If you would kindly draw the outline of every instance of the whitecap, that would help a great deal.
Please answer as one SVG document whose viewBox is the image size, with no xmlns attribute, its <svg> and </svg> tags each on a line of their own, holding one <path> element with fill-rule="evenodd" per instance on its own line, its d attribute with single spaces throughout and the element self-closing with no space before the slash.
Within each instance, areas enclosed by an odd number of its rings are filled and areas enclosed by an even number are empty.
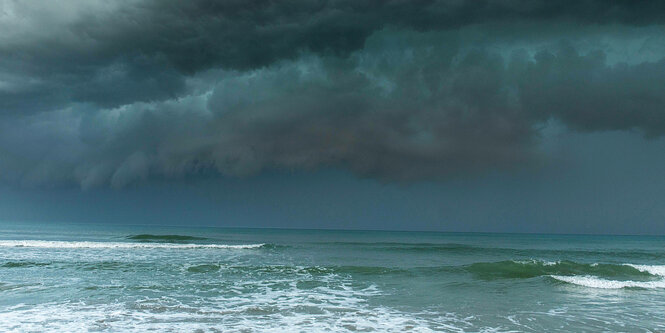
<svg viewBox="0 0 665 333">
<path fill-rule="evenodd" d="M 624 281 L 614 280 L 609 280 L 587 275 L 583 276 L 572 276 L 550 275 L 554 279 L 564 282 L 581 286 L 593 288 L 608 289 L 635 288 L 653 289 L 660 288 L 665 288 L 665 280 L 649 281 L 636 281 L 628 280 Z"/>
<path fill-rule="evenodd" d="M 632 267 L 640 271 L 649 273 L 649 274 L 661 276 L 665 277 L 665 265 L 642 265 L 628 264 L 624 264 L 624 265 Z"/>
</svg>

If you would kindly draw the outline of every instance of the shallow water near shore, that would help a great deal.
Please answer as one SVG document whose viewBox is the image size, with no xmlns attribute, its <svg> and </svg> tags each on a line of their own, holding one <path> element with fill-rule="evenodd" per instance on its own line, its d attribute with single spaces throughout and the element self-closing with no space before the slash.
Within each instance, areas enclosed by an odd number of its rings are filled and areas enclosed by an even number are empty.
<svg viewBox="0 0 665 333">
<path fill-rule="evenodd" d="M 122 331 L 285 332 L 352 331 L 474 332 L 611 331 L 646 332 L 665 330 L 665 237 L 449 233 L 201 228 L 99 225 L 23 224 L 4 222 L 0 224 L 0 331 Z"/>
</svg>

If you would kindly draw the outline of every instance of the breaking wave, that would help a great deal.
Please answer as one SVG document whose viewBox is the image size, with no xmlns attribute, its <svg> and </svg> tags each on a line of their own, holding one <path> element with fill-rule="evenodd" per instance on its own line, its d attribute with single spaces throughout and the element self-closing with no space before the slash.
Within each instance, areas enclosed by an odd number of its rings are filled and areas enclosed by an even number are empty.
<svg viewBox="0 0 665 333">
<path fill-rule="evenodd" d="M 263 247 L 266 244 L 184 244 L 162 243 L 125 242 L 106 242 L 84 241 L 57 241 L 35 240 L 0 240 L 0 247 L 16 247 L 39 248 L 55 248 L 64 249 L 87 248 L 112 249 L 126 249 L 139 248 L 152 249 L 156 248 L 165 249 L 254 249 Z"/>
<path fill-rule="evenodd" d="M 665 280 L 662 279 L 653 281 L 611 280 L 590 276 L 567 276 L 551 275 L 551 278 L 555 279 L 555 280 L 567 283 L 591 288 L 610 289 L 634 288 L 645 289 L 665 288 Z"/>
<path fill-rule="evenodd" d="M 477 263 L 467 266 L 466 270 L 479 278 L 487 280 L 506 279 L 524 279 L 544 276 L 549 277 L 557 281 L 586 287 L 608 289 L 635 288 L 651 289 L 658 288 L 665 288 L 665 265 L 637 265 L 633 264 L 579 263 L 571 261 L 564 261 L 550 262 L 534 260 L 526 261 L 507 261 L 484 263 Z"/>
<path fill-rule="evenodd" d="M 640 269 L 635 266 L 620 264 L 597 264 L 579 263 L 571 261 L 563 261 L 551 262 L 535 260 L 527 260 L 525 261 L 506 261 L 483 263 L 475 263 L 466 267 L 466 270 L 480 278 L 490 280 L 494 279 L 515 278 L 530 278 L 549 275 L 591 275 L 614 278 L 630 278 L 647 279 L 656 275 L 645 269 Z"/>
</svg>

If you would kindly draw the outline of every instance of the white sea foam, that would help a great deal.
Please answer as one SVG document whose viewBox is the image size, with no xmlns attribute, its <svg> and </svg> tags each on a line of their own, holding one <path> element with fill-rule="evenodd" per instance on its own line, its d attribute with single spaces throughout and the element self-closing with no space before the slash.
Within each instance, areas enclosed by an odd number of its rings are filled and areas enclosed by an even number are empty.
<svg viewBox="0 0 665 333">
<path fill-rule="evenodd" d="M 218 249 L 251 249 L 260 248 L 266 244 L 240 244 L 236 245 L 222 244 L 184 244 L 162 243 L 117 242 L 105 242 L 83 241 L 57 241 L 35 240 L 0 240 L 0 247 L 18 247 L 41 248 L 55 248 L 64 249 L 87 248 L 112 249 L 120 249 L 141 248 L 152 249 L 156 248 L 165 249 L 203 249 L 207 248 Z"/>
<path fill-rule="evenodd" d="M 115 294 L 108 298 L 99 296 L 92 300 L 73 296 L 36 304 L 29 303 L 0 308 L 0 332 L 19 331 L 50 332 L 86 332 L 93 331 L 116 332 L 253 332 L 431 332 L 499 331 L 492 327 L 479 327 L 476 319 L 470 319 L 443 311 L 421 312 L 410 312 L 368 301 L 384 294 L 377 284 L 356 281 L 348 275 L 322 271 L 313 273 L 303 267 L 292 268 L 275 266 L 279 271 L 257 269 L 235 280 L 233 271 L 227 271 L 226 278 L 211 274 L 184 276 L 189 282 L 174 282 L 169 277 L 161 281 L 159 274 L 148 281 L 157 286 L 145 294 L 133 294 L 136 287 L 131 280 L 119 297 L 115 293 L 118 289 L 111 290 Z M 95 294 L 104 295 L 104 289 L 96 289 Z"/>
<path fill-rule="evenodd" d="M 451 313 L 426 314 L 428 318 L 382 306 L 374 307 L 368 305 L 366 298 L 381 292 L 373 285 L 360 289 L 339 281 L 339 277 L 330 274 L 334 287 L 320 287 L 310 290 L 298 289 L 297 282 L 291 279 L 282 281 L 259 281 L 237 282 L 236 288 L 254 290 L 235 296 L 228 295 L 201 299 L 195 304 L 180 301 L 172 297 L 144 298 L 132 301 L 120 301 L 104 304 L 88 304 L 81 302 L 56 302 L 34 305 L 20 304 L 0 311 L 0 331 L 50 331 L 54 332 L 131 331 L 189 332 L 198 331 L 251 332 L 294 332 L 299 331 L 316 332 L 367 331 L 394 332 L 434 332 L 438 331 L 464 332 L 473 324 Z M 285 284 L 284 289 L 273 288 L 274 283 Z"/>
<path fill-rule="evenodd" d="M 531 259 L 527 260 L 513 260 L 512 262 L 520 264 L 524 264 L 526 265 L 530 264 L 535 265 L 541 264 L 544 266 L 553 266 L 557 265 L 561 263 L 560 261 L 543 261 L 535 259 Z"/>
<path fill-rule="evenodd" d="M 608 289 L 635 288 L 653 289 L 660 288 L 665 288 L 665 280 L 647 281 L 633 281 L 629 280 L 625 281 L 613 280 L 609 280 L 587 275 L 583 276 L 572 276 L 550 275 L 554 279 L 564 282 L 581 286 L 593 288 Z"/>
<path fill-rule="evenodd" d="M 649 274 L 661 276 L 665 277 L 665 265 L 640 265 L 630 264 L 626 264 L 624 265 L 632 267 L 640 271 L 649 273 Z"/>
<path fill-rule="evenodd" d="M 609 289 L 634 288 L 654 289 L 665 288 L 665 279 L 650 281 L 636 281 L 628 280 L 624 281 L 616 280 L 609 280 L 587 275 L 585 276 L 569 276 L 551 275 L 552 278 L 568 283 L 592 288 Z M 665 265 L 647 265 L 625 264 L 623 265 L 632 267 L 642 272 L 645 272 L 656 276 L 665 277 Z"/>
</svg>

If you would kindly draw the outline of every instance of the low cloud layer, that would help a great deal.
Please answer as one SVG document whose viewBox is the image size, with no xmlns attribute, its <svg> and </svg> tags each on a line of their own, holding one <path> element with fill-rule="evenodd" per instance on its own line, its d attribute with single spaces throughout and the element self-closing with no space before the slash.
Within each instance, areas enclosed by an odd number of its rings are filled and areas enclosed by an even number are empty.
<svg viewBox="0 0 665 333">
<path fill-rule="evenodd" d="M 346 168 L 359 175 L 389 181 L 438 180 L 527 165 L 545 157 L 540 147 L 542 129 L 554 121 L 573 131 L 636 130 L 651 138 L 665 134 L 665 16 L 662 1 L 636 1 L 403 1 L 382 2 L 334 1 L 255 2 L 247 1 L 123 1 L 119 2 L 69 1 L 61 4 L 26 1 L 1 1 L 0 10 L 0 178 L 8 183 L 41 186 L 77 184 L 83 188 L 102 186 L 122 187 L 160 177 L 179 177 L 212 171 L 231 176 L 250 176 L 267 169 Z"/>
</svg>

